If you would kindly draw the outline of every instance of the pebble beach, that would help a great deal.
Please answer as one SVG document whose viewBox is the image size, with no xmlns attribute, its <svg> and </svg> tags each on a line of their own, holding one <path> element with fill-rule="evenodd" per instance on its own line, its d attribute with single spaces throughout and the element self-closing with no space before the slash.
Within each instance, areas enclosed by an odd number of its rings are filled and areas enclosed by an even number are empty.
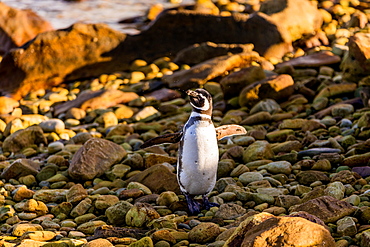
<svg viewBox="0 0 370 247">
<path fill-rule="evenodd" d="M 58 85 L 31 91 L 19 99 L 0 96 L 0 246 L 90 247 L 111 246 L 121 247 L 240 246 L 292 246 L 370 247 L 370 99 L 369 33 L 370 3 L 366 1 L 343 1 L 314 1 L 323 20 L 315 40 L 304 37 L 292 42 L 294 49 L 283 56 L 266 58 L 253 50 L 253 46 L 209 43 L 194 47 L 196 58 L 209 55 L 208 49 L 223 49 L 227 51 L 200 61 L 194 60 L 189 49 L 172 57 L 160 57 L 150 60 L 137 58 L 120 71 L 105 73 L 93 77 L 64 81 Z M 160 145 L 141 149 L 141 144 L 154 137 L 179 131 L 188 119 L 192 108 L 184 90 L 189 83 L 205 89 L 212 94 L 214 104 L 213 122 L 216 127 L 229 124 L 239 124 L 247 130 L 247 135 L 229 137 L 219 141 L 219 160 L 216 186 L 209 195 L 210 201 L 220 205 L 191 216 L 176 179 L 177 143 Z M 210 10 L 224 16 L 233 13 L 249 14 L 258 10 L 263 1 L 226 1 L 211 1 Z"/>
</svg>

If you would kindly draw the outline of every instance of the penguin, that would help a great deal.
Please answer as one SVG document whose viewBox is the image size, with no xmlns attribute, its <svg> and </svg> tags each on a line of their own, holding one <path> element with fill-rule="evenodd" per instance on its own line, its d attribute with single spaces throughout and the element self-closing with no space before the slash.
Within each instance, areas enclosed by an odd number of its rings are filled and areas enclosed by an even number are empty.
<svg viewBox="0 0 370 247">
<path fill-rule="evenodd" d="M 145 148 L 154 145 L 165 143 L 174 143 L 179 142 L 177 166 L 177 178 L 181 192 L 183 193 L 186 199 L 189 211 L 193 215 L 198 214 L 201 209 L 201 204 L 193 199 L 201 194 L 203 202 L 202 205 L 207 210 L 214 206 L 218 206 L 218 204 L 209 202 L 208 195 L 213 189 L 216 183 L 217 172 L 219 157 L 218 143 L 217 141 L 225 137 L 233 135 L 239 135 L 247 133 L 244 127 L 237 125 L 226 125 L 215 128 L 212 119 L 212 98 L 209 92 L 203 89 L 196 89 L 195 91 L 189 90 L 185 92 L 189 95 L 192 111 L 188 120 L 180 132 L 163 135 L 153 138 L 142 144 L 141 148 Z"/>
</svg>

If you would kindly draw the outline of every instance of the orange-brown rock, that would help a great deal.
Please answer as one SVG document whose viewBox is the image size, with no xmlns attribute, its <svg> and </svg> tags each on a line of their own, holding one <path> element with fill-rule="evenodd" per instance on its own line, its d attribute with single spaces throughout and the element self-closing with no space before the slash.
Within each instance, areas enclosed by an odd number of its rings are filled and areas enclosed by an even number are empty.
<svg viewBox="0 0 370 247">
<path fill-rule="evenodd" d="M 0 87 L 2 92 L 10 94 L 13 98 L 18 99 L 26 95 L 31 91 L 48 88 L 59 84 L 64 81 L 93 76 L 97 76 L 104 73 L 124 69 L 118 64 L 110 62 L 113 56 L 112 52 L 127 35 L 114 30 L 103 24 L 89 24 L 77 23 L 66 29 L 46 32 L 40 34 L 30 42 L 20 48 L 14 49 L 5 55 L 0 65 Z"/>
<path fill-rule="evenodd" d="M 125 92 L 118 90 L 113 89 L 109 90 L 106 90 L 102 92 L 99 96 L 92 98 L 88 100 L 83 103 L 82 104 L 80 108 L 84 110 L 89 109 L 108 108 L 116 105 L 122 103 L 127 103 L 139 97 L 136 93 L 132 92 Z"/>
<path fill-rule="evenodd" d="M 227 241 L 224 246 L 229 247 L 245 246 L 246 247 L 269 246 L 281 246 L 283 242 L 285 246 L 318 246 L 322 247 L 326 246 L 328 247 L 335 246 L 335 242 L 327 229 L 323 226 L 300 217 L 283 217 L 285 216 L 276 217 L 267 213 L 261 213 L 250 217 L 249 217 L 241 223 Z"/>
<path fill-rule="evenodd" d="M 56 106 L 54 110 L 54 113 L 56 116 L 67 111 L 72 108 L 82 108 L 83 110 L 87 109 L 108 108 L 115 105 L 123 103 L 127 103 L 139 97 L 136 93 L 132 92 L 124 92 L 119 90 L 113 89 L 108 90 L 102 90 L 94 91 L 86 90 L 79 94 L 75 100 L 65 102 Z"/>
<path fill-rule="evenodd" d="M 20 46 L 32 39 L 38 34 L 43 32 L 52 30 L 53 28 L 50 23 L 45 20 L 41 17 L 29 9 L 22 10 L 14 8 L 8 6 L 2 2 L 0 2 L 0 54 L 8 51 L 12 48 L 15 48 Z"/>
<path fill-rule="evenodd" d="M 242 90 L 239 96 L 239 104 L 242 106 L 252 106 L 264 99 L 273 99 L 277 101 L 285 99 L 292 95 L 294 91 L 294 82 L 291 76 L 286 74 L 280 74 L 282 75 L 272 76 L 260 81 L 258 81 L 247 86 Z"/>
<path fill-rule="evenodd" d="M 228 55 L 216 57 L 194 66 L 188 70 L 181 70 L 173 73 L 173 74 L 164 76 L 163 81 L 168 84 L 170 88 L 174 88 L 189 89 L 194 87 L 198 87 L 204 84 L 208 81 L 216 77 L 223 75 L 229 71 L 233 70 L 235 68 L 241 68 L 250 66 L 252 62 L 261 59 L 256 52 L 241 53 L 243 54 Z"/>
<path fill-rule="evenodd" d="M 355 82 L 360 78 L 369 75 L 370 67 L 370 33 L 357 33 L 349 39 L 348 45 L 349 49 L 348 54 L 344 58 L 341 64 L 341 68 L 344 73 L 344 78 Z"/>
<path fill-rule="evenodd" d="M 1 97 L 0 98 L 0 114 L 6 114 L 11 113 L 14 109 L 15 108 L 19 106 L 19 102 L 13 99 L 8 97 L 3 96 Z"/>
<path fill-rule="evenodd" d="M 315 5 L 311 2 L 306 0 L 267 0 L 262 3 L 260 8 L 260 12 L 267 14 L 273 21 L 275 23 L 285 42 L 291 42 L 299 39 L 303 37 L 303 35 L 315 34 L 320 28 L 323 21 L 322 16 Z"/>
<path fill-rule="evenodd" d="M 144 163 L 146 168 L 159 164 L 168 163 L 174 165 L 172 164 L 176 164 L 177 160 L 177 158 L 175 157 L 171 157 L 167 155 L 156 154 L 154 153 L 149 153 L 144 156 Z"/>
</svg>

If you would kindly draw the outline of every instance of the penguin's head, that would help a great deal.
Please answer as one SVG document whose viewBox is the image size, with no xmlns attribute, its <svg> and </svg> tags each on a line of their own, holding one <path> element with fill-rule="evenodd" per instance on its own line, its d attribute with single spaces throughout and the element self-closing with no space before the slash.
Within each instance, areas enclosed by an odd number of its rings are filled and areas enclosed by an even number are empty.
<svg viewBox="0 0 370 247">
<path fill-rule="evenodd" d="M 210 94 L 210 93 L 203 89 L 196 89 L 195 91 L 189 90 L 188 89 L 186 93 L 189 95 L 190 101 L 190 103 L 193 108 L 194 111 L 211 115 L 212 111 L 212 98 Z"/>
</svg>

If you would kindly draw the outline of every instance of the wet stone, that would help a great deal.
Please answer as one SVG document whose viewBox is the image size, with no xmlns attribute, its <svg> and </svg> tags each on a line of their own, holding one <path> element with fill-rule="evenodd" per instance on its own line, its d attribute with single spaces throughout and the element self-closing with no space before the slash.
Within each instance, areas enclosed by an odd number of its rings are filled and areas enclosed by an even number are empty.
<svg viewBox="0 0 370 247">
<path fill-rule="evenodd" d="M 312 156 L 318 155 L 322 153 L 340 153 L 341 151 L 340 149 L 330 148 L 312 148 L 302 151 L 298 152 L 298 156 L 300 157 L 309 156 L 313 157 Z"/>
<path fill-rule="evenodd" d="M 357 233 L 357 229 L 356 224 L 352 217 L 349 217 L 347 216 L 337 221 L 337 231 L 340 235 L 345 236 L 353 236 Z"/>
</svg>

